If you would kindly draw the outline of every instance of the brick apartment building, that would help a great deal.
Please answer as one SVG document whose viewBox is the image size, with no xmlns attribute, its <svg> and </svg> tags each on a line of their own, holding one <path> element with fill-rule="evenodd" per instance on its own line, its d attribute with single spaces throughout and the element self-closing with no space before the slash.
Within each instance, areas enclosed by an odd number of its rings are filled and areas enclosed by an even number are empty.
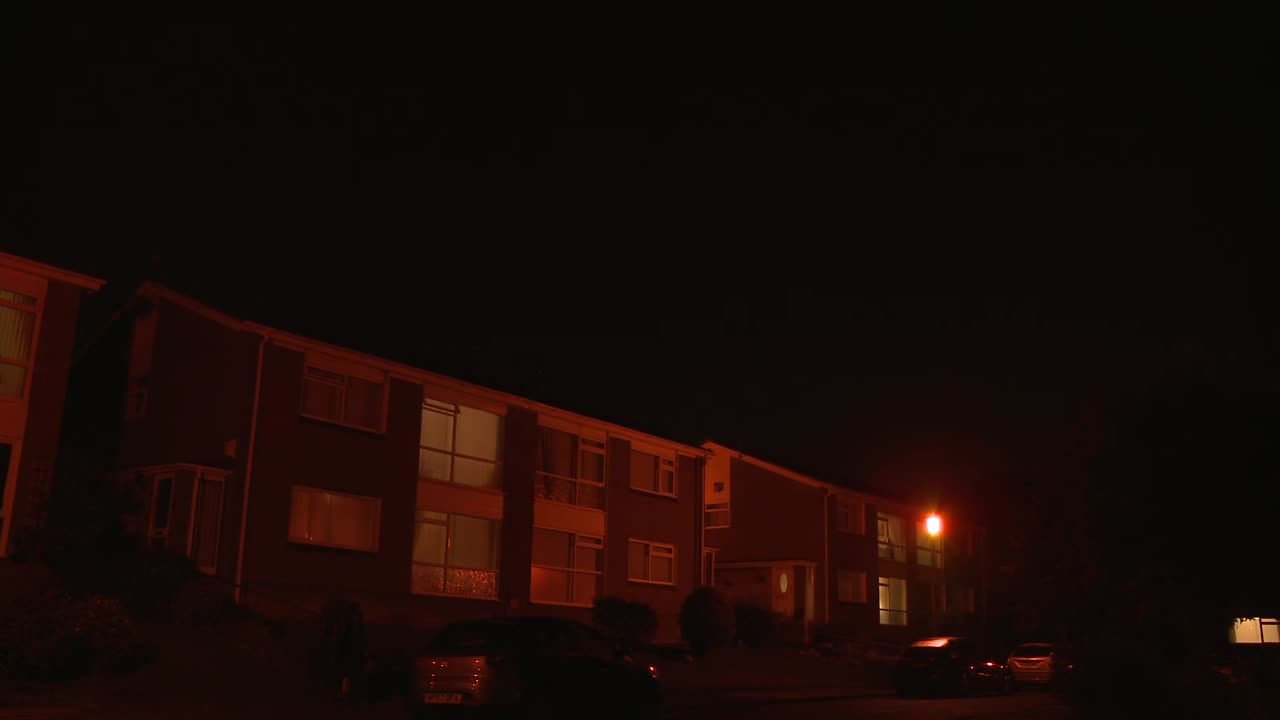
<svg viewBox="0 0 1280 720">
<path fill-rule="evenodd" d="M 924 634 L 969 629 L 979 620 L 985 582 L 975 555 L 975 530 L 943 514 L 943 531 L 936 537 L 925 532 L 924 523 L 933 508 L 918 508 L 816 479 L 709 441 L 702 446 L 709 452 L 705 475 L 704 563 L 711 568 L 713 583 L 734 600 L 768 608 L 787 619 L 794 637 L 812 639 L 817 628 L 853 639 L 899 643 Z"/>
<path fill-rule="evenodd" d="M 609 594 L 648 603 L 659 616 L 659 639 L 677 639 L 679 607 L 700 581 L 702 477 L 707 451 L 231 316 L 167 288 L 145 283 L 98 342 L 88 363 L 116 380 L 109 394 L 123 399 L 115 468 L 146 507 L 135 526 L 154 545 L 189 555 L 203 572 L 222 581 L 241 602 L 273 614 L 311 612 L 335 594 L 360 600 L 370 620 L 430 626 L 455 618 L 512 613 L 555 613 L 587 619 L 594 598 Z"/>
<path fill-rule="evenodd" d="M 101 280 L 5 253 L 0 253 L 0 557 L 8 557 L 20 548 L 24 530 L 41 525 L 45 519 L 62 424 L 64 406 L 81 296 L 86 291 L 95 291 L 103 285 Z"/>
</svg>

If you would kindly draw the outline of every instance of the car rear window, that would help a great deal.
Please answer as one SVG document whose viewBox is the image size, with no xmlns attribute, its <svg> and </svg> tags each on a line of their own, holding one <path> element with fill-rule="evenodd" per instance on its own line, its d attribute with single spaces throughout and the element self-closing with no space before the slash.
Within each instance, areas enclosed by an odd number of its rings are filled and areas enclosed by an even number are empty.
<svg viewBox="0 0 1280 720">
<path fill-rule="evenodd" d="M 499 623 L 470 623 L 446 627 L 434 636 L 427 645 L 427 649 L 461 651 L 474 650 L 480 652 L 498 649 L 508 649 L 516 644 L 517 634 L 516 629 L 508 625 Z"/>
<path fill-rule="evenodd" d="M 1012 654 L 1013 657 L 1027 658 L 1038 657 L 1047 657 L 1050 653 L 1053 647 L 1043 644 L 1027 644 L 1016 647 Z"/>
</svg>

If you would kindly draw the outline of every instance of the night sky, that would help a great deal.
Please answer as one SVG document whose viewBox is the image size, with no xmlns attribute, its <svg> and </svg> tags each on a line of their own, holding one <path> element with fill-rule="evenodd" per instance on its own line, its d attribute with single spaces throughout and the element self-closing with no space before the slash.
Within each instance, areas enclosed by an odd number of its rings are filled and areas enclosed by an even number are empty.
<svg viewBox="0 0 1280 720">
<path fill-rule="evenodd" d="M 154 278 L 236 314 L 692 443 L 710 438 L 804 471 L 898 495 L 957 503 L 1078 466 L 1109 436 L 1111 420 L 1149 384 L 1174 371 L 1274 393 L 1277 352 L 1270 285 L 1274 268 L 1260 248 L 1274 239 L 1276 111 L 1260 39 L 1210 24 L 1194 37 L 1145 44 L 1133 36 L 1048 47 L 1029 37 L 1017 48 L 886 52 L 815 42 L 784 62 L 757 46 L 689 55 L 612 49 L 606 37 L 589 49 L 483 45 L 389 22 L 381 27 L 187 26 L 162 29 L 76 24 L 32 30 L 12 45 L 18 130 L 8 135 L 3 249 L 103 276 L 112 284 L 85 311 L 89 319 L 141 278 Z"/>
</svg>

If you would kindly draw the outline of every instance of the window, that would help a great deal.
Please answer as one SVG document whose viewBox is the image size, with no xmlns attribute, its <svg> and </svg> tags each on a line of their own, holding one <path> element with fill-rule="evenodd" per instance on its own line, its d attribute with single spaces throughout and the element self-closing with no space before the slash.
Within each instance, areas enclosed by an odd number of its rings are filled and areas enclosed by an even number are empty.
<svg viewBox="0 0 1280 720">
<path fill-rule="evenodd" d="M 836 527 L 841 532 L 862 534 L 863 530 L 862 505 L 860 501 L 837 497 L 836 506 Z"/>
<path fill-rule="evenodd" d="M 630 540 L 628 556 L 628 579 L 632 581 L 668 584 L 675 584 L 675 546 L 667 544 L 636 540 Z"/>
<path fill-rule="evenodd" d="M 427 399 L 423 404 L 420 433 L 419 477 L 440 482 L 450 482 L 473 487 L 499 489 L 503 486 L 500 466 L 503 443 L 503 419 L 500 415 L 464 406 Z"/>
<path fill-rule="evenodd" d="M 412 592 L 420 594 L 444 594 L 483 598 L 496 598 L 498 593 L 499 524 L 497 520 L 418 509 L 415 527 L 411 587 Z"/>
<path fill-rule="evenodd" d="M 906 562 L 907 556 L 903 533 L 902 519 L 898 516 L 885 513 L 877 513 L 878 545 L 879 549 L 878 554 L 879 558 L 902 562 Z"/>
<path fill-rule="evenodd" d="M 1280 626 L 1275 618 L 1258 618 L 1240 618 L 1236 619 L 1229 637 L 1230 642 L 1240 644 L 1276 643 L 1280 642 Z"/>
<path fill-rule="evenodd" d="M 917 538 L 917 565 L 940 568 L 942 567 L 941 536 L 932 536 L 928 534 L 923 520 L 917 524 L 916 534 Z"/>
<path fill-rule="evenodd" d="M 838 593 L 838 601 L 845 603 L 866 603 L 866 573 L 862 571 L 842 570 L 838 571 L 837 577 Z"/>
<path fill-rule="evenodd" d="M 350 373 L 313 365 L 313 359 L 309 356 L 304 371 L 301 399 L 301 414 L 307 417 L 365 430 L 379 432 L 384 429 L 384 415 L 387 386 L 385 375 L 380 372 L 364 369 L 357 372 L 353 366 Z"/>
<path fill-rule="evenodd" d="M 535 493 L 537 499 L 559 502 L 599 509 L 604 509 L 605 451 L 604 442 L 581 437 L 565 431 L 546 427 L 539 427 L 538 464 Z"/>
<path fill-rule="evenodd" d="M 22 398 L 31 361 L 31 350 L 34 343 L 38 301 L 36 297 L 0 288 L 0 397 Z"/>
<path fill-rule="evenodd" d="M 173 488 L 174 476 L 171 474 L 157 475 L 152 478 L 152 498 L 148 536 L 153 547 L 158 548 L 163 548 L 167 546 L 173 500 Z"/>
<path fill-rule="evenodd" d="M 216 573 L 224 491 L 224 477 L 202 473 L 197 479 L 197 489 L 192 510 L 193 521 L 190 528 L 188 553 L 202 572 L 210 574 Z"/>
<path fill-rule="evenodd" d="M 721 503 L 710 503 L 706 505 L 705 512 L 705 528 L 709 529 L 730 527 L 730 507 L 728 502 Z"/>
<path fill-rule="evenodd" d="M 665 457 L 634 449 L 631 453 L 630 476 L 630 488 L 673 497 L 677 495 L 675 472 L 675 461 L 673 457 Z"/>
<path fill-rule="evenodd" d="M 378 546 L 381 501 L 377 498 L 332 492 L 295 484 L 292 490 L 289 540 L 293 542 L 370 552 L 377 552 Z"/>
<path fill-rule="evenodd" d="M 907 625 L 907 588 L 906 579 L 879 577 L 879 616 L 881 625 Z"/>
<path fill-rule="evenodd" d="M 601 592 L 603 565 L 603 539 L 574 533 L 535 527 L 533 533 L 530 598 L 532 602 L 590 607 Z"/>
</svg>

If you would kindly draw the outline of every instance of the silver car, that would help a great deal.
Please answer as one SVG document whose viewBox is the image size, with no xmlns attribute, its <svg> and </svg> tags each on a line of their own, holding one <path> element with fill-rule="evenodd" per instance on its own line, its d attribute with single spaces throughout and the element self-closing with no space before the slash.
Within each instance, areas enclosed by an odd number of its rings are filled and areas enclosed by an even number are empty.
<svg viewBox="0 0 1280 720">
<path fill-rule="evenodd" d="M 1008 666 L 1012 672 L 1014 680 L 1019 684 L 1032 685 L 1048 685 L 1053 678 L 1054 668 L 1054 646 L 1050 643 L 1025 643 L 1017 646 L 1008 657 Z"/>
</svg>

